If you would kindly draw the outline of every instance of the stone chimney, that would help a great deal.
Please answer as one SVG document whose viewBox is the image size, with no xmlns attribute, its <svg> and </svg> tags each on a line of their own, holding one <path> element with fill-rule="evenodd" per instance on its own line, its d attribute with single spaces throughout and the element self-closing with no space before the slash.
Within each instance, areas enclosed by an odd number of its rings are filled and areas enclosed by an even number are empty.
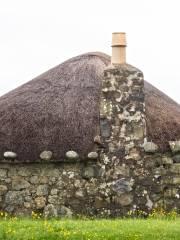
<svg viewBox="0 0 180 240">
<path fill-rule="evenodd" d="M 111 64 L 104 72 L 104 77 L 102 85 L 101 103 L 100 112 L 100 133 L 103 146 L 101 157 L 102 161 L 108 162 L 121 161 L 122 164 L 126 164 L 129 159 L 135 162 L 140 161 L 143 157 L 142 145 L 146 136 L 145 106 L 144 95 L 144 84 L 143 73 L 138 69 L 126 63 L 126 34 L 121 32 L 112 34 L 112 53 Z"/>
</svg>

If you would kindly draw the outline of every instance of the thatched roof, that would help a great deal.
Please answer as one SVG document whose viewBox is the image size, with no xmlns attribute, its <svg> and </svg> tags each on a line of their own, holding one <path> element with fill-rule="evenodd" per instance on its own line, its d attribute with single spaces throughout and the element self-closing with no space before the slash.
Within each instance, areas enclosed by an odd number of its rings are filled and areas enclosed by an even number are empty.
<svg viewBox="0 0 180 240">
<path fill-rule="evenodd" d="M 39 158 L 39 154 L 45 150 L 51 150 L 55 160 L 59 160 L 65 157 L 65 152 L 72 149 L 76 151 L 83 157 L 87 156 L 88 152 L 92 151 L 94 144 L 93 140 L 98 131 L 99 115 L 99 106 L 100 94 L 103 71 L 110 62 L 110 57 L 101 53 L 89 53 L 71 59 L 61 64 L 23 85 L 8 93 L 0 98 L 0 154 L 1 158 L 4 152 L 9 150 L 18 153 L 19 160 L 26 161 L 35 161 Z M 180 106 L 161 92 L 146 82 L 145 85 L 147 116 L 148 135 L 152 140 L 160 145 L 162 149 L 166 149 L 168 140 L 180 139 Z"/>
</svg>

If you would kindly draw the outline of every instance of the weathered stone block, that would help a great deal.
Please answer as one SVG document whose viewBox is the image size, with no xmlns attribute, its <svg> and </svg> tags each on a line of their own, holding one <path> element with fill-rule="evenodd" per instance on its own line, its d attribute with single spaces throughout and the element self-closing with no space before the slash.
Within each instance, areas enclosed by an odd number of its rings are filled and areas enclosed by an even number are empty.
<svg viewBox="0 0 180 240">
<path fill-rule="evenodd" d="M 166 175 L 167 171 L 163 166 L 161 166 L 159 167 L 154 169 L 153 172 L 153 173 L 156 178 L 160 176 Z"/>
<path fill-rule="evenodd" d="M 58 211 L 56 207 L 52 204 L 47 204 L 49 205 L 45 206 L 44 210 L 44 214 L 45 218 L 56 217 L 58 216 Z"/>
<path fill-rule="evenodd" d="M 84 194 L 83 190 L 80 189 L 75 192 L 75 197 L 82 199 L 84 198 Z"/>
<path fill-rule="evenodd" d="M 95 206 L 97 209 L 102 208 L 106 208 L 108 206 L 108 202 L 106 201 L 104 201 L 106 200 L 100 197 L 96 197 L 95 200 Z"/>
<path fill-rule="evenodd" d="M 98 153 L 96 152 L 92 152 L 88 153 L 88 159 L 93 160 L 97 160 L 98 156 Z"/>
<path fill-rule="evenodd" d="M 156 202 L 163 198 L 163 194 L 161 193 L 152 193 L 151 195 L 151 199 L 154 201 L 152 202 Z"/>
<path fill-rule="evenodd" d="M 145 152 L 150 153 L 154 153 L 158 151 L 158 147 L 155 143 L 151 142 L 145 142 L 143 145 L 143 147 L 145 151 Z"/>
<path fill-rule="evenodd" d="M 117 180 L 113 186 L 112 187 L 114 192 L 116 192 L 119 196 L 124 193 L 132 191 L 132 182 L 129 181 L 123 178 L 118 180 Z"/>
<path fill-rule="evenodd" d="M 9 151 L 8 151 L 4 153 L 4 158 L 15 159 L 17 158 L 17 154 L 13 152 Z"/>
<path fill-rule="evenodd" d="M 178 141 L 169 141 L 169 143 L 171 150 L 173 153 L 180 152 L 180 140 Z"/>
<path fill-rule="evenodd" d="M 177 154 L 172 157 L 174 163 L 180 163 L 180 154 Z"/>
<path fill-rule="evenodd" d="M 180 174 L 180 163 L 175 163 L 171 165 L 170 170 L 171 173 Z"/>
<path fill-rule="evenodd" d="M 140 150 L 134 147 L 135 148 L 132 148 L 129 152 L 128 159 L 131 159 L 137 161 L 141 159 L 141 155 Z"/>
<path fill-rule="evenodd" d="M 144 125 L 136 123 L 132 123 L 133 125 L 133 130 L 131 134 L 133 134 L 134 138 L 138 140 L 140 140 L 138 139 L 142 140 L 145 134 L 144 129 Z"/>
<path fill-rule="evenodd" d="M 4 195 L 6 193 L 8 189 L 6 185 L 0 185 L 0 196 Z"/>
<path fill-rule="evenodd" d="M 5 204 L 18 205 L 23 204 L 23 201 L 24 193 L 20 191 L 9 191 L 5 196 Z"/>
<path fill-rule="evenodd" d="M 48 185 L 44 184 L 45 185 L 40 185 L 37 187 L 37 191 L 36 192 L 37 196 L 44 196 L 48 195 Z"/>
<path fill-rule="evenodd" d="M 78 153 L 76 153 L 76 152 L 71 150 L 71 151 L 66 152 L 66 158 L 70 160 L 77 160 L 79 157 Z"/>
<path fill-rule="evenodd" d="M 174 184 L 175 184 L 179 185 L 180 183 L 180 176 L 176 176 L 178 177 L 173 177 L 172 182 Z"/>
<path fill-rule="evenodd" d="M 169 188 L 171 189 L 166 189 L 164 193 L 164 197 L 167 197 L 172 198 L 170 197 L 174 198 L 178 192 L 178 189 L 174 188 Z"/>
<path fill-rule="evenodd" d="M 0 169 L 0 178 L 6 178 L 7 176 L 7 169 Z"/>
<path fill-rule="evenodd" d="M 40 158 L 45 161 L 47 161 L 51 160 L 52 156 L 53 155 L 51 151 L 44 151 L 40 154 Z"/>
<path fill-rule="evenodd" d="M 116 176 L 120 175 L 125 176 L 129 176 L 129 167 L 128 166 L 124 164 L 125 165 L 116 166 L 114 169 L 113 177 L 114 176 Z"/>
<path fill-rule="evenodd" d="M 163 156 L 162 159 L 162 164 L 166 165 L 170 165 L 174 163 L 173 162 L 172 158 L 167 156 Z"/>
<path fill-rule="evenodd" d="M 46 199 L 43 197 L 37 197 L 36 199 L 35 197 L 36 208 L 39 209 L 40 209 L 44 208 L 46 203 Z"/>
<path fill-rule="evenodd" d="M 36 184 L 40 181 L 39 180 L 38 176 L 32 176 L 29 181 L 31 182 L 29 183 Z"/>
<path fill-rule="evenodd" d="M 92 178 L 96 178 L 100 176 L 101 172 L 101 168 L 98 166 L 88 166 L 84 168 L 82 172 L 82 174 L 83 178 L 88 179 Z"/>
<path fill-rule="evenodd" d="M 12 189 L 15 190 L 20 190 L 25 189 L 30 187 L 30 183 L 29 182 L 25 180 L 20 177 L 15 177 L 12 182 Z"/>
<path fill-rule="evenodd" d="M 122 206 L 126 206 L 130 205 L 133 201 L 133 195 L 129 193 L 125 193 L 120 196 L 115 196 L 113 199 L 113 201 L 116 203 L 114 204 L 118 204 Z"/>
<path fill-rule="evenodd" d="M 29 202 L 24 202 L 24 207 L 28 209 L 32 208 L 32 204 Z"/>
<path fill-rule="evenodd" d="M 53 188 L 50 193 L 52 194 L 50 195 L 57 195 L 58 193 L 58 189 Z"/>
<path fill-rule="evenodd" d="M 68 218 L 72 218 L 73 213 L 71 209 L 67 207 L 63 206 L 62 205 L 59 212 L 60 214 L 60 216 Z"/>
<path fill-rule="evenodd" d="M 54 204 L 58 204 L 59 202 L 59 197 L 56 195 L 49 195 L 48 199 L 48 203 Z"/>
<path fill-rule="evenodd" d="M 29 169 L 25 167 L 22 167 L 18 168 L 18 175 L 20 176 L 27 177 L 25 176 L 30 176 L 31 175 L 31 171 L 29 171 Z"/>
<path fill-rule="evenodd" d="M 147 202 L 146 201 L 146 206 L 147 206 L 149 210 L 151 210 L 153 206 L 153 203 L 149 196 L 147 194 L 146 198 Z"/>
<path fill-rule="evenodd" d="M 107 138 L 105 137 L 110 137 L 110 128 L 109 123 L 107 119 L 101 119 L 100 122 L 100 126 L 101 136 Z"/>
</svg>

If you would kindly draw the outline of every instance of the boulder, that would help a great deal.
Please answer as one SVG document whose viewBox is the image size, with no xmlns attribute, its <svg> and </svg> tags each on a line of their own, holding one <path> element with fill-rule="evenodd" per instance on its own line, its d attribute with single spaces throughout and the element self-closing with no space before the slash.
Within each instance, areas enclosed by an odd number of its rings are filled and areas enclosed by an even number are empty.
<svg viewBox="0 0 180 240">
<path fill-rule="evenodd" d="M 169 143 L 171 150 L 173 153 L 180 152 L 180 140 L 178 141 L 169 141 Z"/>
<path fill-rule="evenodd" d="M 71 151 L 66 152 L 66 158 L 70 160 L 77 160 L 79 158 L 79 154 L 78 156 L 77 152 L 71 150 Z"/>
<path fill-rule="evenodd" d="M 143 145 L 144 151 L 148 153 L 154 153 L 158 151 L 158 147 L 155 143 L 151 142 L 145 142 Z"/>
<path fill-rule="evenodd" d="M 5 152 L 4 153 L 4 158 L 11 159 L 16 159 L 17 158 L 17 154 L 13 152 L 9 151 Z"/>
<path fill-rule="evenodd" d="M 43 151 L 40 155 L 41 160 L 47 161 L 51 160 L 52 156 L 53 155 L 51 151 Z"/>
<path fill-rule="evenodd" d="M 40 185 L 37 187 L 37 191 L 36 192 L 37 196 L 44 196 L 48 195 L 48 185 L 44 184 L 45 185 Z"/>
</svg>

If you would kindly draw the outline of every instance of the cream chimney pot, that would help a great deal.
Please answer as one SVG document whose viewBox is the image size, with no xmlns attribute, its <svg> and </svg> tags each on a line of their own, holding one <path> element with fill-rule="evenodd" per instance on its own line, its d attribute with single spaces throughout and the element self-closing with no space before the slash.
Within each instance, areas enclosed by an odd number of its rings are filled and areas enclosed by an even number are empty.
<svg viewBox="0 0 180 240">
<path fill-rule="evenodd" d="M 126 63 L 126 34 L 122 32 L 116 32 L 112 34 L 112 51 L 111 64 L 122 64 Z"/>
</svg>

